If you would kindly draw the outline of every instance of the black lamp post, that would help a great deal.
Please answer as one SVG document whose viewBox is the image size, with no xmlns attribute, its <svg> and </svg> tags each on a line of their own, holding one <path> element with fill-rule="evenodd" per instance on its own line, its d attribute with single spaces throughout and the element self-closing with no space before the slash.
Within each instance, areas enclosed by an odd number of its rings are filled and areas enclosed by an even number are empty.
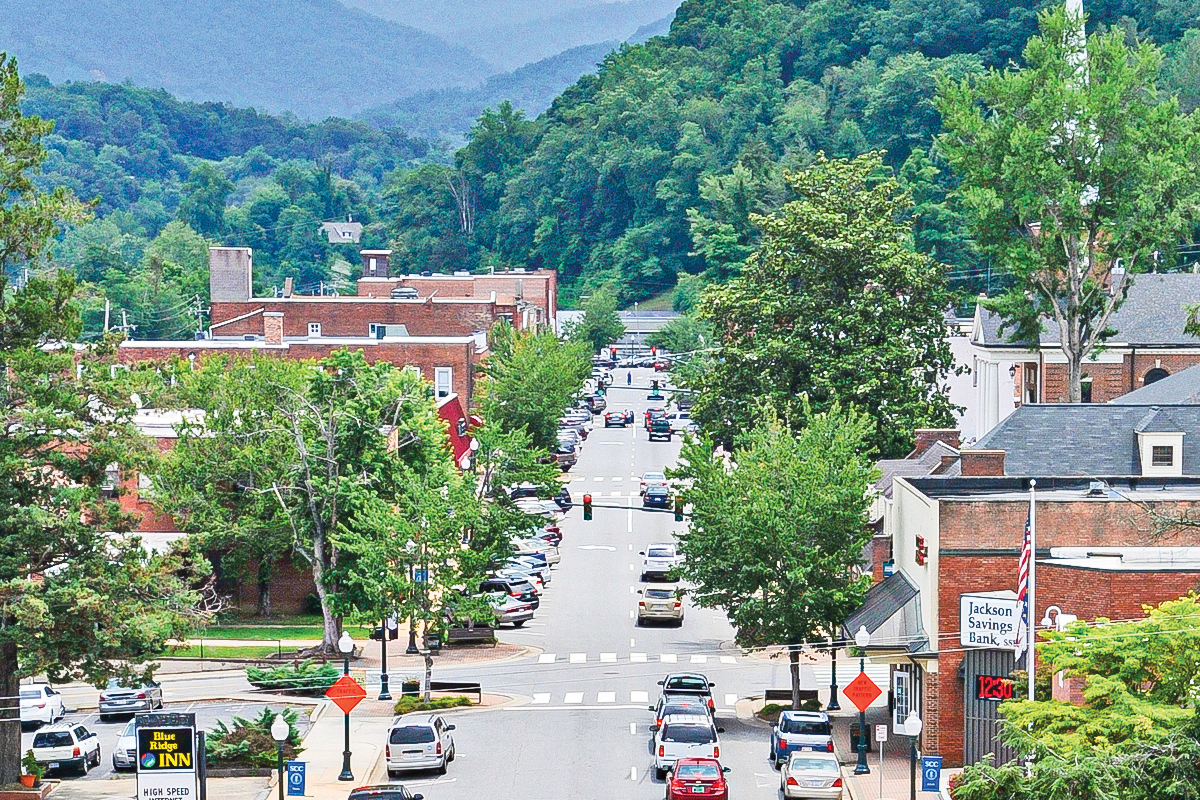
<svg viewBox="0 0 1200 800">
<path fill-rule="evenodd" d="M 911 790 L 910 794 L 911 800 L 916 800 L 917 792 L 917 766 L 918 756 L 916 744 L 924 724 L 914 708 L 910 712 L 905 721 L 905 732 L 910 738 L 910 780 Z"/>
<path fill-rule="evenodd" d="M 407 655 L 416 655 L 420 652 L 416 642 L 414 613 L 410 611 L 408 620 L 409 626 L 409 632 L 407 649 L 405 651 Z M 410 539 L 405 546 L 406 551 L 411 554 L 415 553 L 417 546 L 416 542 Z M 408 574 L 411 587 L 414 583 L 414 567 L 410 560 L 408 567 Z"/>
<path fill-rule="evenodd" d="M 867 761 L 867 730 L 865 720 L 865 711 L 860 710 L 859 717 L 859 731 L 857 748 L 858 760 L 853 773 L 857 775 L 871 773 Z M 864 652 L 870 641 L 870 635 L 865 626 L 860 626 L 853 639 L 860 652 L 860 674 L 865 672 L 865 661 Z"/>
<path fill-rule="evenodd" d="M 377 700 L 392 700 L 389 688 L 389 677 L 387 669 L 387 643 L 390 633 L 389 623 L 391 617 L 385 617 L 382 622 L 381 627 L 381 657 L 382 661 L 381 682 L 381 689 Z"/>
<path fill-rule="evenodd" d="M 838 701 L 838 685 L 836 672 L 837 654 L 837 641 L 831 636 L 830 652 L 831 664 L 831 674 L 830 697 L 827 707 L 827 711 L 839 711 L 841 707 Z"/>
<path fill-rule="evenodd" d="M 344 729 L 345 733 L 342 770 L 338 777 L 339 781 L 353 781 L 354 777 L 351 767 L 350 734 L 350 715 L 347 711 L 344 715 Z M 353 653 L 354 643 L 348 632 L 344 630 L 338 642 L 338 648 L 344 658 L 344 675 L 349 676 L 350 655 Z"/>
<path fill-rule="evenodd" d="M 284 784 L 285 780 L 284 771 L 283 746 L 290 734 L 290 726 L 283 717 L 282 711 L 276 715 L 270 730 L 271 735 L 275 742 L 277 747 L 278 781 L 279 786 L 278 790 L 279 800 L 284 800 Z"/>
</svg>

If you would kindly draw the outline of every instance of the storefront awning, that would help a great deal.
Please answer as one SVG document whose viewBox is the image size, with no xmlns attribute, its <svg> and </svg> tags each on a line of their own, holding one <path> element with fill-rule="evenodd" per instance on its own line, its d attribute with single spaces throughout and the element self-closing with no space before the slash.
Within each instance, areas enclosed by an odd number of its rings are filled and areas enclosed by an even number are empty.
<svg viewBox="0 0 1200 800">
<path fill-rule="evenodd" d="M 929 640 L 921 624 L 919 589 L 901 571 L 869 589 L 862 605 L 845 619 L 842 628 L 842 639 L 853 643 L 854 636 L 860 627 L 865 627 L 872 638 L 866 650 L 868 655 L 891 653 L 910 655 L 929 651 Z"/>
</svg>

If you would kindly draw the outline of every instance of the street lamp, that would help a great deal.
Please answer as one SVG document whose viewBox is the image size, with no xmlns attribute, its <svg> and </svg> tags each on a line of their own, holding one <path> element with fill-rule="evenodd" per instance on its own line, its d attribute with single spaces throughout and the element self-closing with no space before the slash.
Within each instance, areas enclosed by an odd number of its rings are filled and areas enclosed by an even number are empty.
<svg viewBox="0 0 1200 800">
<path fill-rule="evenodd" d="M 1057 605 L 1051 605 L 1046 610 L 1045 615 L 1041 621 L 1042 627 L 1047 628 L 1053 627 L 1059 632 L 1065 631 L 1066 627 L 1072 623 L 1079 621 L 1076 615 L 1064 613 Z M 1054 618 L 1050 617 L 1053 610 Z"/>
<path fill-rule="evenodd" d="M 905 732 L 910 738 L 910 770 L 911 800 L 916 800 L 917 786 L 917 753 L 916 742 L 922 730 L 923 724 L 914 707 L 909 713 L 904 724 Z"/>
<path fill-rule="evenodd" d="M 837 698 L 838 694 L 838 687 L 836 671 L 837 655 L 838 648 L 836 640 L 831 636 L 830 643 L 831 671 L 830 699 L 827 705 L 827 711 L 837 711 L 841 709 L 840 705 Z"/>
<path fill-rule="evenodd" d="M 284 718 L 281 710 L 276 716 L 271 726 L 270 733 L 276 744 L 277 750 L 278 777 L 279 789 L 279 800 L 284 800 L 284 770 L 283 747 L 291 732 L 290 726 Z"/>
<path fill-rule="evenodd" d="M 870 770 L 867 763 L 867 730 L 865 720 L 865 711 L 860 710 L 859 717 L 859 732 L 857 749 L 858 753 L 858 760 L 853 774 L 868 774 Z M 856 645 L 860 651 L 860 674 L 865 674 L 865 650 L 870 642 L 870 635 L 864 624 L 855 634 L 854 639 Z"/>
<path fill-rule="evenodd" d="M 416 642 L 414 612 L 410 609 L 409 620 L 409 635 L 408 644 L 405 652 L 408 655 L 415 655 L 420 653 Z M 405 543 L 405 549 L 410 555 L 408 571 L 410 586 L 414 583 L 414 567 L 411 556 L 416 550 L 418 546 L 416 542 L 410 539 Z"/>
<path fill-rule="evenodd" d="M 389 626 L 391 615 L 383 617 L 381 628 L 381 658 L 382 662 L 381 679 L 381 687 L 378 699 L 382 701 L 392 699 L 389 688 L 389 677 L 387 669 L 387 642 L 390 633 Z"/>
<path fill-rule="evenodd" d="M 351 768 L 350 733 L 350 715 L 347 711 L 344 715 L 344 734 L 345 732 L 342 770 L 338 777 L 339 781 L 353 781 L 354 777 Z M 344 630 L 338 642 L 338 649 L 343 654 L 344 662 L 344 676 L 349 676 L 350 657 L 354 648 L 354 643 L 348 632 Z"/>
</svg>

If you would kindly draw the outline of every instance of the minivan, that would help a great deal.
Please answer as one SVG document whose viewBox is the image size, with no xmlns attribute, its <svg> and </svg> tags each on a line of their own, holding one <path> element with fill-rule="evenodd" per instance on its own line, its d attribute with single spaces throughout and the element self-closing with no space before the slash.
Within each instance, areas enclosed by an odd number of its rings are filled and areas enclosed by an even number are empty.
<svg viewBox="0 0 1200 800">
<path fill-rule="evenodd" d="M 455 747 L 450 732 L 455 730 L 455 725 L 446 723 L 440 715 L 410 715 L 397 718 L 389 728 L 385 754 L 388 777 L 395 778 L 403 771 L 434 769 L 440 774 L 446 774 L 448 764 L 455 759 Z"/>
</svg>

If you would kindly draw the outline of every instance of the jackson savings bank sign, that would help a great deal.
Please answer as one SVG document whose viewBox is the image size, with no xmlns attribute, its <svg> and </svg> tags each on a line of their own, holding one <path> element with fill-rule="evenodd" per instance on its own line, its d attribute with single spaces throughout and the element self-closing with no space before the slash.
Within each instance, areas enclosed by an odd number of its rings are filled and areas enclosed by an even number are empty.
<svg viewBox="0 0 1200 800">
<path fill-rule="evenodd" d="M 1012 592 L 993 592 L 978 594 L 964 594 L 960 596 L 960 642 L 963 647 L 998 649 L 1010 649 L 1014 647 L 1019 616 L 1016 595 Z"/>
</svg>

